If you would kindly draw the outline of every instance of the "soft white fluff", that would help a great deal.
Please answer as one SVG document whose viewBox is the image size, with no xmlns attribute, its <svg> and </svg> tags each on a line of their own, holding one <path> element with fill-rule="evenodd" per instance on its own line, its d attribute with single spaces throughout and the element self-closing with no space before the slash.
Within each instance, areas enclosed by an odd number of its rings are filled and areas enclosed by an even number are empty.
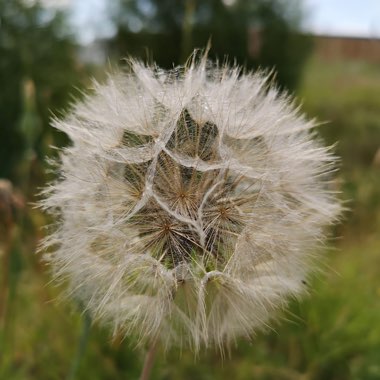
<svg viewBox="0 0 380 380">
<path fill-rule="evenodd" d="M 114 330 L 137 336 L 140 341 L 160 339 L 167 345 L 185 345 L 197 350 L 203 345 L 216 345 L 222 347 L 241 335 L 249 336 L 269 322 L 277 308 L 283 307 L 289 297 L 300 295 L 311 266 L 310 256 L 323 238 L 323 228 L 336 220 L 341 207 L 329 188 L 330 174 L 334 168 L 334 159 L 329 148 L 324 147 L 314 138 L 314 122 L 305 119 L 289 98 L 270 85 L 262 73 L 243 73 L 240 68 L 214 65 L 202 57 L 191 60 L 186 66 L 166 71 L 131 60 L 129 72 L 110 75 L 106 84 L 96 84 L 93 93 L 77 104 L 64 120 L 54 120 L 54 126 L 68 134 L 73 144 L 62 152 L 59 164 L 59 179 L 45 190 L 44 208 L 57 217 L 57 227 L 44 243 L 51 253 L 45 256 L 52 266 L 56 277 L 68 281 L 70 290 L 98 320 L 112 324 Z"/>
</svg>

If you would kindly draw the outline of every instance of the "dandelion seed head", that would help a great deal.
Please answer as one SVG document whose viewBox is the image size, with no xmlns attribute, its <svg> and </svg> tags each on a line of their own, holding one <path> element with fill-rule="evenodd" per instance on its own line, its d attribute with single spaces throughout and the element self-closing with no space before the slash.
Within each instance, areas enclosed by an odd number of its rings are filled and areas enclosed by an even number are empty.
<svg viewBox="0 0 380 380">
<path fill-rule="evenodd" d="M 195 55 L 186 66 L 167 71 L 130 60 L 130 71 L 110 75 L 105 84 L 95 83 L 93 92 L 75 105 L 66 119 L 54 121 L 54 126 L 71 137 L 72 145 L 62 151 L 58 165 L 59 179 L 46 189 L 42 206 L 57 218 L 57 226 L 44 243 L 51 252 L 46 258 L 53 268 L 56 277 L 67 280 L 71 294 L 80 300 L 94 317 L 112 326 L 113 330 L 134 335 L 142 342 L 160 338 L 167 346 L 184 345 L 195 349 L 211 345 L 222 347 L 240 336 L 250 336 L 270 322 L 276 310 L 285 306 L 289 297 L 301 295 L 305 285 L 305 279 L 312 269 L 310 257 L 324 238 L 325 227 L 337 220 L 341 208 L 330 185 L 335 159 L 330 149 L 323 146 L 314 133 L 314 122 L 306 119 L 289 98 L 271 85 L 263 72 L 243 73 L 240 67 L 219 66 Z"/>
</svg>

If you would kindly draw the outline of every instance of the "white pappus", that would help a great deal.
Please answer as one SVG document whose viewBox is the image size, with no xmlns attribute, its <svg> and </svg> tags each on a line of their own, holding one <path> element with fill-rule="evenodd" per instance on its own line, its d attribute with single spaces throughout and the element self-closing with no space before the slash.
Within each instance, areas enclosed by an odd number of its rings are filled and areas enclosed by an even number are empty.
<svg viewBox="0 0 380 380">
<path fill-rule="evenodd" d="M 262 72 L 244 73 L 241 68 L 210 63 L 205 55 L 195 56 L 185 66 L 166 71 L 130 59 L 130 70 L 110 75 L 105 84 L 95 83 L 94 91 L 76 104 L 64 119 L 54 121 L 54 126 L 68 135 L 73 143 L 61 152 L 58 165 L 59 179 L 45 189 L 41 206 L 58 219 L 55 228 L 43 245 L 49 252 L 44 258 L 50 263 L 57 278 L 66 280 L 71 294 L 81 301 L 94 318 L 111 325 L 114 331 L 135 335 L 142 343 L 159 339 L 167 346 L 176 345 L 187 346 L 197 351 L 204 346 L 226 346 L 240 336 L 250 336 L 267 324 L 286 303 L 290 296 L 302 294 L 306 277 L 313 268 L 313 254 L 323 239 L 325 226 L 338 220 L 340 205 L 329 184 L 335 167 L 335 158 L 330 149 L 323 146 L 314 134 L 315 123 L 306 119 L 287 96 L 279 92 Z"/>
</svg>

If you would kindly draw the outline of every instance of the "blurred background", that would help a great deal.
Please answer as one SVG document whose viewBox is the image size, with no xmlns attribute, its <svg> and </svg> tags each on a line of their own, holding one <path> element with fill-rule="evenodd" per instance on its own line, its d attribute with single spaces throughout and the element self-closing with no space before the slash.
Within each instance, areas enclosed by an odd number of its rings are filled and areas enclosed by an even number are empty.
<svg viewBox="0 0 380 380">
<path fill-rule="evenodd" d="M 348 208 L 343 222 L 332 231 L 331 247 L 326 249 L 323 261 L 324 274 L 313 278 L 310 294 L 303 302 L 292 302 L 290 311 L 282 313 L 279 324 L 265 334 L 259 334 L 252 343 L 241 339 L 222 362 L 217 352 L 203 352 L 197 360 L 188 351 L 160 353 L 153 371 L 153 379 L 221 379 L 314 380 L 380 379 L 380 25 L 380 0 L 116 0 L 0 0 L 0 380 L 109 379 L 137 379 L 142 365 L 144 354 L 120 338 L 111 339 L 108 331 L 96 326 L 88 331 L 85 317 L 75 303 L 56 301 L 61 289 L 51 284 L 48 269 L 41 262 L 35 248 L 44 234 L 42 227 L 49 221 L 40 211 L 32 207 L 39 189 L 54 177 L 45 158 L 57 155 L 53 146 L 61 147 L 68 143 L 67 137 L 48 126 L 52 115 L 63 116 L 73 100 L 81 97 L 83 90 L 91 86 L 92 77 L 102 81 L 111 65 L 125 65 L 122 58 L 132 55 L 168 68 L 184 62 L 194 47 L 204 47 L 211 37 L 211 57 L 223 61 L 228 57 L 249 69 L 262 68 L 276 70 L 276 81 L 283 90 L 294 92 L 307 115 L 324 123 L 318 130 L 328 145 L 337 142 L 335 151 L 342 158 L 336 184 Z"/>
</svg>

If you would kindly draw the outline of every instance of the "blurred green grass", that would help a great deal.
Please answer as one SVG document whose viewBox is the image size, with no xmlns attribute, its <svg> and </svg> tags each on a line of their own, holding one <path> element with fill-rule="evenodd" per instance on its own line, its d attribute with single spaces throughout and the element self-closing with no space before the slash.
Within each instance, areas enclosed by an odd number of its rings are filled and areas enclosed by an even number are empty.
<svg viewBox="0 0 380 380">
<path fill-rule="evenodd" d="M 334 232 L 333 249 L 327 249 L 323 260 L 324 274 L 318 274 L 312 281 L 309 294 L 303 302 L 292 301 L 290 310 L 283 313 L 278 324 L 268 333 L 260 333 L 252 342 L 240 341 L 222 361 L 217 352 L 202 352 L 196 360 L 189 351 L 159 353 L 151 379 L 196 379 L 325 380 L 380 380 L 380 282 L 378 274 L 380 263 L 380 168 L 373 163 L 375 154 L 380 145 L 380 72 L 379 67 L 361 62 L 338 62 L 327 64 L 312 58 L 306 68 L 303 83 L 298 94 L 308 115 L 329 123 L 320 128 L 321 136 L 329 143 L 339 142 L 336 150 L 341 159 L 341 168 L 336 185 L 350 210 L 346 212 L 344 221 Z M 29 210 L 27 217 L 28 234 L 19 227 L 15 229 L 11 257 L 11 277 L 14 283 L 1 357 L 0 380 L 44 380 L 67 379 L 77 348 L 82 326 L 82 317 L 73 302 L 58 301 L 61 288 L 51 285 L 49 273 L 33 250 L 41 234 L 37 228 L 45 222 L 39 211 Z M 111 341 L 108 330 L 95 325 L 92 329 L 86 352 L 81 361 L 77 380 L 138 379 L 144 353 L 126 340 L 118 339 Z"/>
<path fill-rule="evenodd" d="M 346 230 L 345 238 L 357 239 L 359 234 L 365 236 L 379 231 L 380 219 L 380 163 L 374 164 L 375 155 L 380 147 L 380 70 L 378 65 L 358 61 L 330 62 L 332 63 L 321 62 L 314 58 L 309 62 L 299 96 L 304 102 L 304 108 L 309 115 L 327 123 L 320 127 L 320 132 L 329 144 L 337 143 L 335 151 L 341 159 L 341 165 L 339 176 L 344 199 L 350 211 L 346 216 L 344 226 Z"/>
</svg>

